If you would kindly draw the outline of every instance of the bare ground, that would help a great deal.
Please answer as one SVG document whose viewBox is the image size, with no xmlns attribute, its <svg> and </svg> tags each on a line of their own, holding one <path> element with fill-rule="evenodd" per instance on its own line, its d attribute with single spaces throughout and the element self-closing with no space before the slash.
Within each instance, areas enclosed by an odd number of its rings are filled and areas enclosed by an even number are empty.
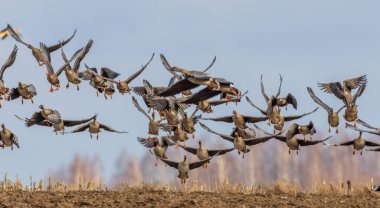
<svg viewBox="0 0 380 208">
<path fill-rule="evenodd" d="M 349 196 L 319 195 L 313 195 L 300 193 L 296 195 L 292 194 L 254 194 L 197 192 L 189 193 L 145 190 L 139 189 L 127 189 L 123 191 L 83 191 L 61 192 L 0 192 L 0 207 L 102 207 L 196 207 L 277 207 L 380 207 L 380 195 L 373 193 L 362 195 Z"/>
</svg>

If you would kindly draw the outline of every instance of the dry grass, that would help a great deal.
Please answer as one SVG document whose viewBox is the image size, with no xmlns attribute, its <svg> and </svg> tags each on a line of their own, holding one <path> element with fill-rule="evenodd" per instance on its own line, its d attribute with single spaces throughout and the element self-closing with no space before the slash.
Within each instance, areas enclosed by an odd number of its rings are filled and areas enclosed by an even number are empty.
<svg viewBox="0 0 380 208">
<path fill-rule="evenodd" d="M 102 180 L 88 180 L 84 178 L 81 178 L 74 183 L 54 182 L 49 178 L 46 180 L 39 180 L 35 181 L 31 176 L 29 184 L 23 184 L 21 180 L 17 177 L 13 182 L 5 175 L 3 180 L 0 183 L 2 192 L 22 191 L 31 192 L 39 191 L 56 192 L 87 191 L 107 191 L 109 190 L 122 192 L 126 190 L 155 191 L 175 192 L 194 193 L 201 192 L 220 193 L 235 194 L 233 193 L 252 194 L 259 194 L 263 195 L 270 194 L 283 194 L 296 196 L 298 194 L 322 195 L 331 196 L 359 195 L 370 194 L 374 182 L 370 181 L 368 183 L 354 184 L 350 182 L 336 184 L 328 183 L 324 181 L 315 180 L 312 186 L 309 190 L 303 190 L 299 184 L 292 184 L 283 180 L 276 181 L 273 185 L 270 186 L 238 184 L 231 184 L 227 178 L 222 183 L 218 183 L 216 180 L 211 184 L 199 183 L 196 180 L 191 183 L 179 186 L 173 186 L 169 184 L 163 184 L 153 183 L 149 184 L 143 183 L 139 184 L 131 183 L 125 183 L 117 185 L 108 189 Z"/>
</svg>

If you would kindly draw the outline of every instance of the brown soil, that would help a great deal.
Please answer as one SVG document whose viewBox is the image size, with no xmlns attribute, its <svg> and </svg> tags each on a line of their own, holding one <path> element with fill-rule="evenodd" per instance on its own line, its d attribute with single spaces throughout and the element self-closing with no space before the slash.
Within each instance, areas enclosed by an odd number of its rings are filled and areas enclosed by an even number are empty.
<svg viewBox="0 0 380 208">
<path fill-rule="evenodd" d="M 380 195 L 372 193 L 364 195 L 352 196 L 315 195 L 303 194 L 292 195 L 286 194 L 254 194 L 197 192 L 192 193 L 157 191 L 144 190 L 138 189 L 128 189 L 122 192 L 116 191 L 84 191 L 62 192 L 4 192 L 0 193 L 0 207 L 101 207 L 196 207 L 243 207 L 380 207 Z"/>
</svg>

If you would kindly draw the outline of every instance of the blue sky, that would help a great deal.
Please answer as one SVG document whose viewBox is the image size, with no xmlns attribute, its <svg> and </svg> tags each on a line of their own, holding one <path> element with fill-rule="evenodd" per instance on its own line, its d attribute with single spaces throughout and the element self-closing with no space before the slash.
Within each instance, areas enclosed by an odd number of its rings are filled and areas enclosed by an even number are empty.
<svg viewBox="0 0 380 208">
<path fill-rule="evenodd" d="M 310 110 L 316 106 L 308 96 L 306 87 L 311 85 L 317 95 L 330 105 L 338 109 L 342 104 L 333 97 L 316 89 L 316 82 L 330 82 L 367 74 L 369 83 L 365 93 L 359 100 L 360 117 L 375 125 L 380 126 L 373 113 L 377 113 L 375 106 L 380 105 L 377 81 L 379 76 L 380 52 L 379 2 L 375 1 L 289 1 L 178 1 L 168 0 L 146 1 L 68 1 L 3 1 L 0 11 L 2 15 L 0 27 L 10 23 L 13 27 L 22 29 L 23 39 L 37 47 L 40 41 L 50 45 L 70 36 L 74 29 L 78 29 L 77 35 L 65 48 L 66 53 L 71 54 L 77 49 L 84 46 L 90 38 L 94 40 L 94 45 L 84 62 L 91 66 L 108 67 L 122 74 L 120 78 L 127 78 L 149 59 L 152 53 L 156 52 L 156 57 L 143 74 L 133 82 L 132 86 L 141 85 L 143 79 L 149 79 L 153 85 L 166 85 L 171 76 L 160 63 L 158 53 L 164 53 L 171 64 L 191 69 L 201 69 L 208 65 L 214 55 L 218 58 L 210 74 L 234 81 L 236 86 L 244 91 L 249 90 L 249 97 L 261 106 L 265 106 L 259 90 L 260 74 L 263 74 L 268 94 L 276 92 L 279 72 L 284 75 L 283 94 L 291 92 L 298 98 L 299 111 L 288 110 L 287 114 L 295 114 Z M 15 65 L 5 73 L 5 81 L 8 86 L 16 86 L 18 81 L 36 84 L 38 92 L 34 105 L 28 102 L 22 106 L 20 100 L 4 104 L 0 112 L 0 121 L 4 123 L 19 136 L 22 148 L 14 151 L 7 149 L 0 152 L 1 163 L 0 174 L 18 175 L 23 179 L 44 177 L 49 170 L 53 170 L 70 161 L 77 152 L 83 155 L 98 155 L 102 161 L 104 174 L 107 180 L 112 175 L 116 160 L 123 149 L 132 155 L 140 155 L 146 150 L 137 143 L 136 136 L 145 136 L 147 119 L 131 106 L 131 96 L 116 95 L 112 101 L 96 97 L 93 89 L 84 81 L 78 93 L 73 87 L 67 90 L 63 87 L 58 93 L 49 94 L 49 86 L 45 76 L 46 69 L 38 67 L 29 50 L 19 44 L 19 51 Z M 29 116 L 38 109 L 38 103 L 59 110 L 63 118 L 79 119 L 99 113 L 99 120 L 117 129 L 129 131 L 129 134 L 121 135 L 103 132 L 98 141 L 90 140 L 88 133 L 54 136 L 52 129 L 40 127 L 27 128 L 12 115 Z M 231 105 L 217 109 L 214 116 L 230 114 L 233 109 L 246 114 L 260 115 L 244 101 L 237 106 Z M 298 122 L 307 122 L 312 118 L 322 131 L 327 130 L 326 112 L 321 108 L 317 113 Z M 0 62 L 5 61 L 16 41 L 10 38 L 0 42 Z M 58 68 L 62 63 L 59 53 L 52 54 L 54 66 Z M 223 127 L 230 128 L 228 124 L 213 125 L 210 121 L 209 125 L 223 131 Z M 198 134 L 204 134 L 203 130 L 199 128 Z"/>
</svg>

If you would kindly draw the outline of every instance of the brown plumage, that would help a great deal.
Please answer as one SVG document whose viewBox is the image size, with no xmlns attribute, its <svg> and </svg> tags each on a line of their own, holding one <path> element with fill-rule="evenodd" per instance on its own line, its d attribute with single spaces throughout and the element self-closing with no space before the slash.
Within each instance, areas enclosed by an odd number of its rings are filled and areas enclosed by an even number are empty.
<svg viewBox="0 0 380 208">
<path fill-rule="evenodd" d="M 9 87 L 8 89 L 5 85 L 4 78 L 4 74 L 5 70 L 11 66 L 12 66 L 16 59 L 18 49 L 15 45 L 11 53 L 8 58 L 2 66 L 0 70 L 0 96 L 6 100 L 7 100 L 7 94 L 9 91 Z M 0 108 L 2 107 L 0 102 Z"/>
<path fill-rule="evenodd" d="M 15 40 L 20 43 L 24 45 L 31 50 L 32 50 L 32 54 L 36 60 L 39 66 L 41 66 L 45 64 L 45 62 L 42 57 L 42 52 L 40 48 L 36 48 L 32 46 L 32 45 L 25 42 L 21 39 L 16 31 L 9 25 L 8 24 L 7 29 L 8 31 Z M 50 53 L 51 53 L 57 50 L 62 46 L 66 45 L 67 43 L 71 41 L 71 39 L 75 36 L 76 32 L 76 29 L 73 34 L 69 39 L 65 40 L 60 43 L 46 47 L 46 52 L 49 54 L 48 59 L 50 62 Z"/>
<path fill-rule="evenodd" d="M 11 89 L 7 97 L 8 97 L 8 101 L 16 99 L 21 97 L 21 101 L 23 105 L 24 101 L 24 99 L 27 100 L 31 100 L 32 103 L 34 103 L 33 98 L 37 95 L 37 91 L 34 85 L 32 84 L 26 84 L 19 82 L 17 87 Z"/>
<path fill-rule="evenodd" d="M 124 94 L 129 93 L 132 91 L 131 87 L 128 85 L 135 79 L 143 72 L 153 59 L 155 54 L 153 52 L 153 54 L 148 62 L 139 70 L 133 74 L 127 79 L 126 80 L 122 80 L 116 81 L 112 79 L 106 79 L 109 81 L 115 83 L 117 88 L 120 93 L 124 95 Z"/>
<path fill-rule="evenodd" d="M 90 138 L 92 138 L 92 134 L 97 134 L 96 139 L 100 138 L 99 137 L 99 132 L 101 132 L 101 128 L 102 129 L 106 131 L 122 134 L 120 133 L 129 133 L 125 131 L 118 131 L 109 126 L 108 126 L 97 121 L 97 118 L 95 117 L 88 123 L 81 126 L 80 126 L 69 133 L 75 133 L 82 132 L 86 130 L 88 130 L 90 134 Z"/>
<path fill-rule="evenodd" d="M 309 86 L 307 89 L 310 96 L 313 100 L 316 103 L 326 110 L 328 114 L 328 122 L 329 126 L 328 130 L 330 133 L 331 129 L 330 127 L 336 128 L 336 133 L 338 133 L 338 128 L 340 120 L 339 118 L 339 114 L 342 109 L 344 109 L 345 106 L 341 107 L 338 111 L 334 111 L 334 110 L 335 109 L 331 108 L 316 96 L 313 91 Z"/>
<path fill-rule="evenodd" d="M 267 120 L 269 119 L 266 117 L 260 117 L 248 116 L 240 114 L 235 110 L 233 110 L 232 115 L 233 116 L 229 116 L 214 118 L 201 118 L 199 119 L 206 120 L 210 120 L 214 121 L 223 122 L 234 123 L 237 128 L 247 128 L 246 123 L 255 123 Z"/>
<path fill-rule="evenodd" d="M 87 54 L 91 48 L 93 43 L 93 40 L 90 39 L 84 48 L 83 48 L 78 51 L 72 56 L 70 60 L 68 60 L 63 50 L 63 45 L 61 48 L 61 54 L 62 58 L 67 65 L 64 70 L 68 82 L 66 86 L 67 90 L 69 88 L 70 84 L 71 83 L 77 85 L 77 90 L 79 90 L 79 85 L 81 82 L 81 81 L 78 74 L 79 72 L 81 62 Z M 73 67 L 69 64 L 75 57 L 77 54 L 77 58 L 76 59 Z"/>
</svg>

